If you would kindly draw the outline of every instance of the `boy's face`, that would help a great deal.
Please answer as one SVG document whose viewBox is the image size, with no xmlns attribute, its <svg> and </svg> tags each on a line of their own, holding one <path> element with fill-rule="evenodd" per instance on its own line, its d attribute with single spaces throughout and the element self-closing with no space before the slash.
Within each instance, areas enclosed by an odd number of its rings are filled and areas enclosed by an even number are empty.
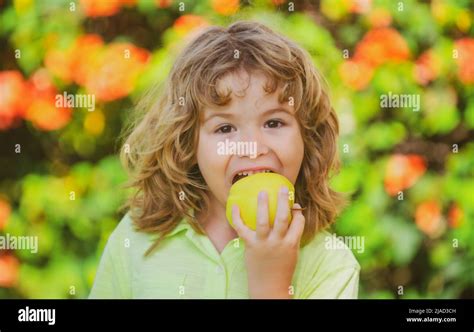
<svg viewBox="0 0 474 332">
<path fill-rule="evenodd" d="M 278 101 L 278 89 L 272 94 L 268 94 L 263 90 L 267 79 L 263 74 L 254 71 L 249 75 L 244 71 L 237 74 L 230 74 L 219 81 L 217 86 L 218 92 L 229 87 L 232 92 L 232 101 L 225 106 L 209 108 L 205 108 L 201 121 L 197 153 L 197 161 L 201 172 L 211 192 L 211 202 L 225 206 L 230 188 L 236 175 L 243 171 L 256 168 L 267 169 L 283 175 L 295 184 L 303 159 L 304 145 L 298 122 L 294 115 L 295 109 L 287 103 L 281 105 Z"/>
</svg>

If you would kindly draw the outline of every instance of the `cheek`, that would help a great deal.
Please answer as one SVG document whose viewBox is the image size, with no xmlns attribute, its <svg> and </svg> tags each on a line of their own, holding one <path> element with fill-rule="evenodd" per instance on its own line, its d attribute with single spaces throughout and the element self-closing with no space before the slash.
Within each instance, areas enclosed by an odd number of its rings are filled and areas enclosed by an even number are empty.
<svg viewBox="0 0 474 332">
<path fill-rule="evenodd" d="M 225 156 L 221 156 L 217 154 L 217 141 L 208 135 L 201 133 L 198 143 L 197 152 L 197 160 L 199 168 L 207 184 L 211 187 L 220 181 L 224 182 L 225 169 L 226 161 Z"/>
<path fill-rule="evenodd" d="M 303 139 L 301 133 L 298 128 L 294 128 L 285 135 L 285 141 L 280 145 L 279 149 L 280 153 L 279 156 L 285 170 L 287 177 L 294 183 L 296 180 L 300 170 L 304 155 L 304 144 Z"/>
<path fill-rule="evenodd" d="M 295 139 L 296 143 L 295 144 L 295 154 L 296 160 L 297 160 L 300 167 L 304 156 L 304 143 L 303 138 L 298 128 L 298 130 Z"/>
</svg>

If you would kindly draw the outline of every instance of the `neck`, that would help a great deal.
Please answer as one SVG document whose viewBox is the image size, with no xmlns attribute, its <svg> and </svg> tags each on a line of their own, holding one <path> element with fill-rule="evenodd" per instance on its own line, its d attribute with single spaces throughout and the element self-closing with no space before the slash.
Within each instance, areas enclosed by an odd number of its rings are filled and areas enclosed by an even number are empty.
<svg viewBox="0 0 474 332">
<path fill-rule="evenodd" d="M 226 218 L 225 212 L 225 206 L 223 205 L 212 195 L 210 198 L 209 210 L 207 214 L 205 213 L 200 213 L 196 216 L 199 222 L 205 231 L 212 243 L 215 245 L 220 253 L 228 242 L 234 239 L 238 236 L 234 229 L 231 227 Z"/>
<path fill-rule="evenodd" d="M 204 212 L 197 215 L 197 219 L 201 225 L 205 230 L 218 228 L 223 229 L 233 230 L 233 229 L 228 222 L 226 217 L 226 213 L 225 206 L 216 199 L 213 194 L 210 198 L 210 202 L 207 213 Z"/>
</svg>

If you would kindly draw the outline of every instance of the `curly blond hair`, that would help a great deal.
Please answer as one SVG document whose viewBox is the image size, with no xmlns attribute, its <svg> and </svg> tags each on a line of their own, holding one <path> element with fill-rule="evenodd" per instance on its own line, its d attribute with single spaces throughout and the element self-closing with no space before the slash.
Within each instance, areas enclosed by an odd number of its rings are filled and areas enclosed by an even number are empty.
<svg viewBox="0 0 474 332">
<path fill-rule="evenodd" d="M 305 146 L 303 161 L 295 186 L 295 200 L 306 209 L 302 212 L 307 220 L 300 245 L 306 245 L 319 230 L 326 228 L 333 223 L 345 202 L 344 197 L 330 188 L 328 182 L 332 171 L 337 171 L 339 164 L 337 153 L 338 120 L 332 107 L 322 79 L 313 65 L 310 55 L 298 45 L 257 22 L 239 21 L 226 28 L 215 26 L 205 28 L 182 50 L 175 62 L 161 92 L 154 89 L 141 102 L 137 108 L 145 110 L 145 115 L 134 122 L 128 128 L 125 146 L 121 153 L 122 162 L 132 177 L 128 186 L 136 190 L 123 207 L 130 210 L 131 217 L 137 230 L 157 235 L 157 239 L 144 255 L 151 253 L 165 236 L 174 229 L 183 217 L 187 216 L 193 229 L 200 234 L 205 233 L 191 211 L 207 211 L 209 203 L 209 190 L 198 168 L 196 154 L 201 114 L 204 107 L 210 105 L 226 105 L 230 100 L 230 94 L 222 95 L 216 89 L 217 80 L 228 74 L 241 70 L 262 72 L 269 78 L 268 94 L 280 87 L 279 103 L 292 99 Z M 235 56 L 237 49 L 239 56 Z"/>
</svg>

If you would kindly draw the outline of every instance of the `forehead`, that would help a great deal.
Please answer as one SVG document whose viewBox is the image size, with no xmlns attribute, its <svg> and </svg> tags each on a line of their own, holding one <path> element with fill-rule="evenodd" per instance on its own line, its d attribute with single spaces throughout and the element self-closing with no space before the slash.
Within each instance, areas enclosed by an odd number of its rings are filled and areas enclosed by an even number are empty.
<svg viewBox="0 0 474 332">
<path fill-rule="evenodd" d="M 249 73 L 244 71 L 240 72 L 230 73 L 224 76 L 216 82 L 216 94 L 223 96 L 229 96 L 229 101 L 223 105 L 209 105 L 204 107 L 200 114 L 201 123 L 207 123 L 211 118 L 220 117 L 231 118 L 239 114 L 247 116 L 251 114 L 262 116 L 279 112 L 284 112 L 290 115 L 295 115 L 295 110 L 293 106 L 289 106 L 289 103 L 285 103 L 281 100 L 283 95 L 282 88 L 279 84 L 274 85 L 275 81 L 270 80 L 265 74 L 258 72 L 253 72 Z"/>
<path fill-rule="evenodd" d="M 232 97 L 236 96 L 239 97 L 244 97 L 249 89 L 252 90 L 262 90 L 267 83 L 267 79 L 262 73 L 256 72 L 249 72 L 242 70 L 230 73 L 225 75 L 221 78 L 217 80 L 216 85 L 216 91 L 220 94 L 226 94 L 230 92 L 232 93 Z"/>
<path fill-rule="evenodd" d="M 217 80 L 216 85 L 216 93 L 221 96 L 229 96 L 230 101 L 225 105 L 218 107 L 219 109 L 233 107 L 236 103 L 233 101 L 238 101 L 248 103 L 252 103 L 254 107 L 258 108 L 263 104 L 272 104 L 276 105 L 280 104 L 279 97 L 281 91 L 281 87 L 277 85 L 273 87 L 274 82 L 263 73 L 258 71 L 249 72 L 245 70 L 242 70 L 230 73 Z"/>
</svg>

